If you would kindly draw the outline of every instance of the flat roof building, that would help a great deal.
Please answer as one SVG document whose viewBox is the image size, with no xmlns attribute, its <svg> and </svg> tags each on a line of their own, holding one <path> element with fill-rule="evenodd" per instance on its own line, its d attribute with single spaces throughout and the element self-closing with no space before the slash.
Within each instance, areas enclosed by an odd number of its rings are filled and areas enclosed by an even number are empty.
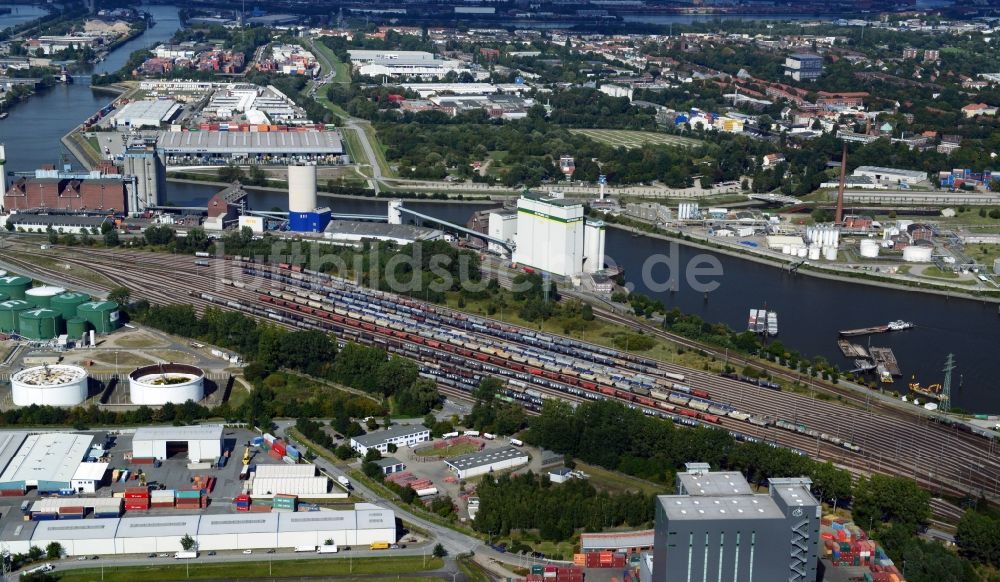
<svg viewBox="0 0 1000 582">
<path fill-rule="evenodd" d="M 391 457 L 386 457 L 373 461 L 376 465 L 380 467 L 385 475 L 389 475 L 394 473 L 401 472 L 405 469 L 405 464 L 397 458 Z"/>
<path fill-rule="evenodd" d="M 444 232 L 436 229 L 412 225 L 342 220 L 331 220 L 322 232 L 325 239 L 341 243 L 357 243 L 368 240 L 391 241 L 403 245 L 417 242 L 438 240 L 444 236 Z"/>
<path fill-rule="evenodd" d="M 344 152 L 339 133 L 335 131 L 275 132 L 240 132 L 216 131 L 174 132 L 160 132 L 157 144 L 157 152 L 167 157 L 168 162 L 180 162 L 187 158 L 204 160 L 218 158 L 245 159 L 262 163 L 281 163 L 296 159 L 315 161 L 337 161 Z"/>
<path fill-rule="evenodd" d="M 453 457 L 444 461 L 447 467 L 455 473 L 458 478 L 463 479 L 507 469 L 523 466 L 529 462 L 530 457 L 524 449 L 509 446 L 499 449 L 494 449 Z"/>
<path fill-rule="evenodd" d="M 120 128 L 124 127 L 139 128 L 146 127 L 159 128 L 161 124 L 166 123 L 175 117 L 182 107 L 172 99 L 160 99 L 158 100 L 142 100 L 130 102 L 114 114 L 114 125 Z"/>
<path fill-rule="evenodd" d="M 859 166 L 854 170 L 853 175 L 859 177 L 868 177 L 881 184 L 900 184 L 915 185 L 929 180 L 927 172 L 874 166 Z"/>
<path fill-rule="evenodd" d="M 8 489 L 34 487 L 43 492 L 55 492 L 72 489 L 71 481 L 79 466 L 89 451 L 94 437 L 90 435 L 67 433 L 45 433 L 28 435 L 0 476 L 0 488 Z"/>
<path fill-rule="evenodd" d="M 785 76 L 791 76 L 795 81 L 810 80 L 814 80 L 820 77 L 823 71 L 823 58 L 818 55 L 803 53 L 792 54 L 787 56 L 784 64 L 785 70 Z"/>
<path fill-rule="evenodd" d="M 186 453 L 191 462 L 213 461 L 222 455 L 222 445 L 223 427 L 219 425 L 200 425 L 198 426 L 168 427 L 145 427 L 137 429 L 133 438 L 133 456 L 137 458 L 151 458 L 163 460 L 175 454 Z"/>
<path fill-rule="evenodd" d="M 513 258 L 514 262 L 562 276 L 571 276 L 586 272 L 590 273 L 602 270 L 604 263 L 605 236 L 604 223 L 598 220 L 590 221 L 586 220 L 582 202 L 564 198 L 561 192 L 554 191 L 546 194 L 530 193 L 522 195 L 517 202 L 516 245 Z"/>
<path fill-rule="evenodd" d="M 394 425 L 387 429 L 350 438 L 350 446 L 363 456 L 372 448 L 383 454 L 388 453 L 388 446 L 392 444 L 398 447 L 415 445 L 430 440 L 430 430 L 421 425 Z"/>
<path fill-rule="evenodd" d="M 816 580 L 821 506 L 810 493 L 810 479 L 770 479 L 768 494 L 755 494 L 741 474 L 733 472 L 711 472 L 707 464 L 689 463 L 686 472 L 677 476 L 678 495 L 658 496 L 656 506 L 653 560 L 653 574 L 656 579 L 687 582 L 708 579 L 726 582 L 772 582 L 776 581 L 811 582 Z"/>
</svg>

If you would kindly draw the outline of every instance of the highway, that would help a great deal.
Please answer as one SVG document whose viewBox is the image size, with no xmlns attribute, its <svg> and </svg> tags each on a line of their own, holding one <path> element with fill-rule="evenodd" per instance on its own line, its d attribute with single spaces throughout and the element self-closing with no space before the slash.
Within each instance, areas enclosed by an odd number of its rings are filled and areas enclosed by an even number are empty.
<svg viewBox="0 0 1000 582">
<path fill-rule="evenodd" d="M 645 374 L 662 377 L 665 374 L 682 374 L 687 377 L 684 384 L 710 391 L 712 400 L 754 416 L 772 419 L 768 426 L 758 426 L 723 416 L 718 422 L 725 429 L 801 451 L 822 459 L 827 459 L 859 475 L 874 471 L 913 477 L 934 492 L 969 492 L 995 498 L 1000 477 L 1000 460 L 995 457 L 991 440 L 923 418 L 870 398 L 869 395 L 845 391 L 840 396 L 846 403 L 818 399 L 816 391 L 808 395 L 770 390 L 696 370 L 660 363 Z M 72 257 L 65 262 L 89 266 L 118 285 L 130 287 L 135 298 L 145 298 L 154 303 L 191 302 L 199 310 L 213 303 L 226 309 L 225 301 L 232 301 L 237 309 L 259 309 L 265 305 L 284 315 L 280 325 L 324 329 L 322 318 L 295 309 L 260 303 L 258 291 L 222 285 L 221 279 L 241 275 L 232 261 L 212 260 L 214 267 L 193 270 L 193 257 L 74 248 Z M 509 361 L 497 365 L 451 352 L 421 346 L 418 362 L 445 362 L 474 384 L 474 377 L 485 373 L 514 379 Z M 577 401 L 595 397 L 560 377 L 534 388 L 548 396 Z M 362 343 L 384 344 L 391 352 L 401 343 L 401 350 L 414 351 L 414 343 L 371 330 L 343 327 Z M 816 436 L 775 427 L 775 419 L 808 427 Z M 222 305 L 183 294 L 191 290 L 226 298 Z M 34 269 L 51 280 L 74 285 L 63 272 Z M 599 313 L 634 328 L 646 325 L 613 313 Z M 16 271 L 19 266 L 17 255 L 9 251 L 0 252 L 0 257 Z M 468 388 L 442 386 L 444 392 L 468 398 Z M 855 453 L 831 442 L 835 438 L 853 443 L 861 449 Z M 177 289 L 177 273 L 184 273 L 183 287 Z M 424 309 L 447 314 L 450 311 L 425 305 Z M 632 401 L 631 405 L 657 413 L 646 406 Z M 689 341 L 670 337 L 682 345 L 692 345 Z M 477 340 L 490 341 L 487 336 L 476 334 Z M 646 326 L 651 332 L 662 334 L 662 330 Z"/>
</svg>

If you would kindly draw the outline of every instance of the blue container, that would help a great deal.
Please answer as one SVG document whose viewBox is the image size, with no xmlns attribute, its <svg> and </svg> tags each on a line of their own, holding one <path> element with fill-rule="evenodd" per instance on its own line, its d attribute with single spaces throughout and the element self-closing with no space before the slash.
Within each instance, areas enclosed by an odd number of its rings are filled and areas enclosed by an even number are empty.
<svg viewBox="0 0 1000 582">
<path fill-rule="evenodd" d="M 81 514 L 60 514 L 60 520 L 75 519 L 83 519 L 84 516 Z"/>
<path fill-rule="evenodd" d="M 256 446 L 260 447 L 263 442 L 263 437 L 254 437 L 250 442 L 252 446 Z"/>
<path fill-rule="evenodd" d="M 58 519 L 58 514 L 50 513 L 34 513 L 31 517 L 32 521 L 43 521 L 54 520 Z"/>
</svg>

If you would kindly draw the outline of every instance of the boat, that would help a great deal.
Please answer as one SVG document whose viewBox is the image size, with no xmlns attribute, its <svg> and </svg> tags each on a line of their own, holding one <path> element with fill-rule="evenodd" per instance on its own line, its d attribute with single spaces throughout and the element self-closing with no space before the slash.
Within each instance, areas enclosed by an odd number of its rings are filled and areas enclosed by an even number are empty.
<svg viewBox="0 0 1000 582">
<path fill-rule="evenodd" d="M 901 320 L 896 320 L 894 321 L 890 321 L 887 325 L 889 331 L 899 331 L 909 329 L 914 327 L 914 323 Z"/>
<path fill-rule="evenodd" d="M 893 375 L 889 371 L 883 364 L 878 364 L 876 368 L 878 374 L 880 379 L 881 383 L 886 384 L 890 384 L 894 383 Z"/>
<path fill-rule="evenodd" d="M 757 332 L 757 324 L 758 326 L 757 317 L 757 309 L 750 309 L 749 313 L 748 326 L 748 331 L 755 333 Z"/>
<path fill-rule="evenodd" d="M 915 374 L 908 385 L 908 390 L 912 393 L 921 395 L 925 397 L 940 401 L 946 399 L 946 397 L 942 392 L 942 384 L 932 384 L 925 387 L 915 380 Z"/>
<path fill-rule="evenodd" d="M 766 317 L 767 331 L 768 335 L 773 336 L 778 335 L 778 330 L 777 313 L 773 311 L 766 312 Z"/>
<path fill-rule="evenodd" d="M 3 111 L 5 112 L 0 112 L 0 119 L 5 119 L 9 116 L 9 112 Z"/>
</svg>

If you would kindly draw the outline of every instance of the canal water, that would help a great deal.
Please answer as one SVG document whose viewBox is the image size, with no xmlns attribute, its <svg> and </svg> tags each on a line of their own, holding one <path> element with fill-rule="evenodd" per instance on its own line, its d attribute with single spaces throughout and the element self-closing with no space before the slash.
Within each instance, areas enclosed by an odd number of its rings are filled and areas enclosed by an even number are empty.
<svg viewBox="0 0 1000 582">
<path fill-rule="evenodd" d="M 723 275 L 709 278 L 720 284 L 705 300 L 704 293 L 694 290 L 682 281 L 678 292 L 654 291 L 643 277 L 644 265 L 649 257 L 675 255 L 682 270 L 702 251 L 685 246 L 671 247 L 669 242 L 610 229 L 607 233 L 607 259 L 625 269 L 627 281 L 638 291 L 662 300 L 665 304 L 736 329 L 745 329 L 749 309 L 767 306 L 779 313 L 780 342 L 809 356 L 821 355 L 845 369 L 851 366 L 836 347 L 837 330 L 881 324 L 897 318 L 915 322 L 916 330 L 872 336 L 872 345 L 892 347 L 906 376 L 896 381 L 904 386 L 912 373 L 924 384 L 941 382 L 944 359 L 949 351 L 956 355 L 957 368 L 953 377 L 953 404 L 974 412 L 1000 412 L 1000 391 L 994 389 L 1000 376 L 1000 317 L 995 306 L 974 301 L 921 294 L 825 280 L 801 275 L 789 275 L 780 269 L 716 253 Z M 0 141 L 7 146 L 7 170 L 30 171 L 46 163 L 59 163 L 64 152 L 58 142 L 63 135 L 114 97 L 107 94 L 95 93 L 82 81 L 69 86 L 58 86 L 14 107 L 8 119 L 0 122 Z M 117 70 L 133 51 L 168 39 L 179 26 L 176 7 L 148 6 L 158 25 L 114 52 L 94 69 L 99 73 Z M 421 212 L 462 225 L 474 211 L 491 205 L 409 201 L 405 204 Z M 206 185 L 169 184 L 166 200 L 181 206 L 203 206 L 215 189 Z M 336 213 L 385 214 L 385 203 L 374 199 L 327 199 Z M 278 192 L 251 192 L 250 205 L 256 209 L 287 208 L 286 196 Z M 662 265 L 650 269 L 654 279 L 661 282 L 669 277 L 668 268 Z M 0 26 L 8 25 L 9 15 L 1 15 Z"/>
<path fill-rule="evenodd" d="M 16 26 L 31 20 L 44 16 L 48 11 L 43 7 L 19 4 L 6 4 L 0 3 L 0 9 L 10 9 L 9 13 L 0 14 L 0 30 L 6 29 L 12 26 Z"/>
</svg>

